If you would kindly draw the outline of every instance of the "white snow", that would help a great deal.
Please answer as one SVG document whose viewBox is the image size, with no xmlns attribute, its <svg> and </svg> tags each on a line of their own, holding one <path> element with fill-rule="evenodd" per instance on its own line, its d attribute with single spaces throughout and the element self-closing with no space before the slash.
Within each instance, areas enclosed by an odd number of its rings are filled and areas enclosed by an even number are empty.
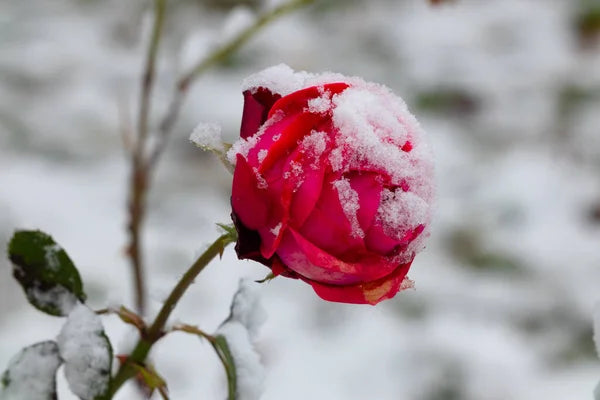
<svg viewBox="0 0 600 400">
<path fill-rule="evenodd" d="M 266 320 L 266 313 L 261 303 L 258 291 L 262 285 L 250 280 L 240 280 L 239 287 L 232 301 L 230 317 L 221 325 L 216 333 L 225 337 L 235 363 L 237 383 L 237 400 L 259 400 L 264 390 L 265 372 L 258 353 L 254 347 L 254 341 L 257 337 L 260 328 Z"/>
<path fill-rule="evenodd" d="M 218 123 L 210 122 L 200 122 L 190 135 L 189 140 L 197 146 L 206 150 L 214 150 L 219 152 L 223 152 L 224 148 L 221 136 L 221 127 Z"/>
<path fill-rule="evenodd" d="M 265 69 L 244 79 L 241 86 L 242 91 L 249 90 L 254 91 L 261 87 L 268 88 L 273 94 L 279 94 L 283 96 L 303 88 L 305 80 L 308 75 L 307 73 L 298 73 L 288 66 L 284 64 L 280 64 Z"/>
<path fill-rule="evenodd" d="M 59 261 L 56 253 L 62 250 L 61 246 L 55 243 L 56 244 L 48 245 L 44 246 L 45 258 L 48 268 L 53 270 L 57 270 L 60 266 Z"/>
<path fill-rule="evenodd" d="M 259 292 L 263 285 L 248 279 L 241 279 L 238 290 L 234 296 L 231 306 L 231 311 L 230 320 L 239 322 L 249 330 L 251 338 L 256 338 L 259 330 L 267 318 L 266 312 L 262 304 Z"/>
<path fill-rule="evenodd" d="M 9 381 L 7 387 L 3 388 L 0 382 L 0 400 L 52 400 L 52 393 L 55 393 L 56 387 L 56 372 L 62 361 L 59 356 L 57 344 L 51 341 L 47 341 L 30 346 L 24 349 L 10 361 L 5 377 Z"/>
<path fill-rule="evenodd" d="M 349 180 L 345 179 L 341 179 L 333 182 L 333 185 L 336 189 L 338 193 L 340 203 L 347 218 L 351 225 L 352 231 L 352 235 L 356 237 L 364 238 L 364 233 L 359 224 L 357 213 L 360 207 L 358 193 L 352 188 Z"/>
<path fill-rule="evenodd" d="M 260 163 L 262 163 L 266 157 L 268 153 L 268 150 L 264 149 L 263 149 L 259 151 L 257 155 L 259 164 Z"/>
<path fill-rule="evenodd" d="M 282 227 L 282 223 L 280 221 L 274 228 L 270 229 L 271 233 L 275 236 L 278 236 L 280 231 Z"/>
<path fill-rule="evenodd" d="M 73 293 L 62 286 L 58 285 L 48 289 L 42 289 L 36 286 L 32 286 L 26 289 L 28 296 L 35 298 L 36 303 L 45 307 L 54 308 L 60 311 L 60 314 L 64 316 L 68 315 L 79 300 L 77 298 Z"/>
<path fill-rule="evenodd" d="M 78 304 L 71 312 L 57 339 L 60 355 L 65 363 L 64 371 L 71 391 L 84 400 L 92 400 L 105 392 L 109 381 L 112 362 L 109 345 L 104 335 L 103 327 L 100 318 L 84 304 Z"/>
<path fill-rule="evenodd" d="M 217 335 L 225 337 L 230 351 L 234 360 L 236 371 L 236 400 L 259 400 L 264 391 L 265 371 L 258 354 L 254 348 L 250 338 L 248 329 L 239 322 L 233 321 L 225 324 L 217 330 Z"/>
<path fill-rule="evenodd" d="M 324 96 L 320 97 L 314 98 L 308 101 L 308 111 L 312 113 L 320 114 L 327 113 L 331 108 L 331 101 L 329 96 Z"/>
<path fill-rule="evenodd" d="M 315 169 L 319 167 L 320 162 L 320 158 L 326 149 L 328 137 L 327 133 L 313 130 L 310 134 L 306 136 L 302 139 L 301 148 L 303 152 L 307 153 L 310 157 L 314 158 L 314 162 L 311 164 L 311 168 Z"/>
</svg>

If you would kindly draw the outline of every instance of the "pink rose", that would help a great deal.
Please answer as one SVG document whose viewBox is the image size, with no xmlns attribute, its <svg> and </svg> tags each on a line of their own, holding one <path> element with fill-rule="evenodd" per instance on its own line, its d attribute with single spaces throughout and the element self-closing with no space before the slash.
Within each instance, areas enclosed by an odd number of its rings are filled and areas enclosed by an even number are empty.
<svg viewBox="0 0 600 400">
<path fill-rule="evenodd" d="M 235 166 L 232 190 L 232 214 L 239 236 L 236 250 L 239 258 L 256 260 L 271 268 L 273 273 L 300 279 L 310 284 L 321 298 L 336 302 L 376 304 L 412 284 L 406 275 L 415 256 L 423 247 L 430 222 L 433 193 L 433 164 L 423 131 L 402 100 L 383 86 L 335 74 L 294 73 L 288 66 L 280 65 L 266 70 L 245 80 L 245 99 L 240 138 L 227 154 Z"/>
</svg>

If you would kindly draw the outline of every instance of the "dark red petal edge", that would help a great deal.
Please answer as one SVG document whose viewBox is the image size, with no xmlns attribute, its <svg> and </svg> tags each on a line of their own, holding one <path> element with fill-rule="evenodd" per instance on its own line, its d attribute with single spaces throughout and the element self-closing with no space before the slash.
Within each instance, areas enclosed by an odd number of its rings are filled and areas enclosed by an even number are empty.
<svg viewBox="0 0 600 400">
<path fill-rule="evenodd" d="M 282 97 L 278 94 L 274 94 L 267 89 L 260 86 L 253 91 L 247 90 L 243 92 L 244 98 L 244 105 L 240 131 L 240 137 L 245 139 L 246 138 L 254 135 L 266 120 L 270 110 L 274 103 Z"/>
</svg>

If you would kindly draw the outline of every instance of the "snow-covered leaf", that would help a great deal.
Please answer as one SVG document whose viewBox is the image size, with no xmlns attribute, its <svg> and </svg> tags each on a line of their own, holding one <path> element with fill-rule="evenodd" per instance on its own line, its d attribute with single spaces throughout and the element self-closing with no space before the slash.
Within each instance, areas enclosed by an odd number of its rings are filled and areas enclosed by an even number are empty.
<svg viewBox="0 0 600 400">
<path fill-rule="evenodd" d="M 61 316 L 67 316 L 78 300 L 84 301 L 86 297 L 84 293 L 81 278 L 75 266 L 65 251 L 48 235 L 40 231 L 16 231 L 8 245 L 8 255 L 14 266 L 13 275 L 21 285 L 30 303 L 40 310 L 52 315 Z"/>
<path fill-rule="evenodd" d="M 263 391 L 265 375 L 264 368 L 261 363 L 259 354 L 255 350 L 253 340 L 257 337 L 259 329 L 266 319 L 266 313 L 261 303 L 257 289 L 260 285 L 249 280 L 241 280 L 239 287 L 232 301 L 230 317 L 219 327 L 212 344 L 225 367 L 228 381 L 229 400 L 259 400 Z"/>
<path fill-rule="evenodd" d="M 44 341 L 25 348 L 11 360 L 7 370 L 2 374 L 0 389 L 0 400 L 57 400 L 56 387 L 56 372 L 62 361 L 59 355 L 58 347 L 56 343 L 52 341 Z"/>
<path fill-rule="evenodd" d="M 217 353 L 222 362 L 227 376 L 228 388 L 228 396 L 227 400 L 236 400 L 237 384 L 235 363 L 226 340 L 224 336 L 216 336 L 212 342 L 213 347 Z"/>
<path fill-rule="evenodd" d="M 71 312 L 57 339 L 60 354 L 65 364 L 65 375 L 71 391 L 83 400 L 91 400 L 96 399 L 104 395 L 110 384 L 112 357 L 112 347 L 104 332 L 100 318 L 84 304 L 78 304 Z"/>
</svg>

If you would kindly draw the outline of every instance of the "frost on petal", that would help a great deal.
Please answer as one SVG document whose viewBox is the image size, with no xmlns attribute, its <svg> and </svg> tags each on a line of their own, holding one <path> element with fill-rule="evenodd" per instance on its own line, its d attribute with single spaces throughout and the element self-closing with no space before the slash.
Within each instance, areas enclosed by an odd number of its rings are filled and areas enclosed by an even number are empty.
<svg viewBox="0 0 600 400">
<path fill-rule="evenodd" d="M 189 140 L 197 146 L 203 149 L 209 150 L 213 150 L 221 152 L 225 151 L 221 137 L 221 126 L 216 123 L 205 123 L 203 122 L 198 124 L 191 134 Z"/>
<path fill-rule="evenodd" d="M 83 400 L 91 400 L 105 393 L 109 383 L 112 360 L 112 350 L 109 342 L 104 333 L 100 318 L 84 304 L 78 304 L 71 312 L 57 339 L 60 355 L 65 363 L 65 374 L 70 390 Z"/>
<path fill-rule="evenodd" d="M 242 84 L 242 90 L 249 90 L 254 93 L 258 88 L 262 87 L 267 89 L 273 93 L 283 96 L 300 89 L 304 86 L 305 79 L 308 74 L 306 73 L 298 73 L 285 64 L 279 64 L 266 69 L 250 76 L 245 79 Z"/>
<path fill-rule="evenodd" d="M 51 400 L 56 399 L 56 372 L 62 362 L 59 353 L 58 347 L 56 343 L 52 341 L 46 341 L 28 347 L 24 349 L 11 360 L 7 370 L 1 378 L 0 391 L 0 399 L 5 400 Z"/>
</svg>

